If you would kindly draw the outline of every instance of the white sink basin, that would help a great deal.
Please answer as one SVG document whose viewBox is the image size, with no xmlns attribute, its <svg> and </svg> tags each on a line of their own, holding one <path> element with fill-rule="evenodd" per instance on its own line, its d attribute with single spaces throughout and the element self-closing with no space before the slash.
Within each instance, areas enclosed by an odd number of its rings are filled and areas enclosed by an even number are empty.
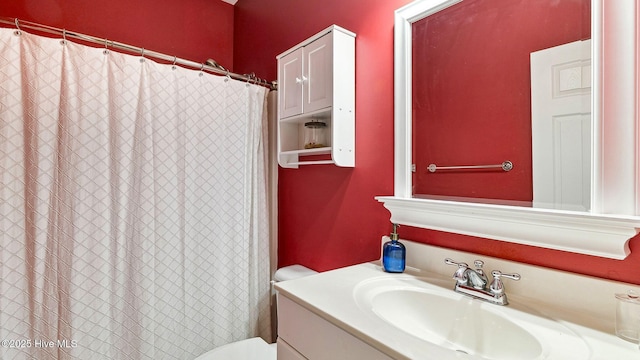
<svg viewBox="0 0 640 360">
<path fill-rule="evenodd" d="M 401 275 L 396 277 L 383 277 L 363 281 L 353 289 L 355 301 L 363 311 L 418 339 L 446 348 L 459 355 L 466 354 L 473 358 L 494 359 L 589 359 L 589 348 L 581 338 L 564 325 L 516 305 L 500 306 L 467 297 L 452 290 L 453 280 L 446 283 L 440 280 Z"/>
</svg>

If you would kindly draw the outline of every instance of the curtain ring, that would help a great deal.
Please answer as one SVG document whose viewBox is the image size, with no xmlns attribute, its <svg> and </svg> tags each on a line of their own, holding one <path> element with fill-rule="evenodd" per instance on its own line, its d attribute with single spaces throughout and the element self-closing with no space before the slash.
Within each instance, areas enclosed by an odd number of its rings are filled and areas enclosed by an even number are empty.
<svg viewBox="0 0 640 360">
<path fill-rule="evenodd" d="M 140 61 L 142 64 L 145 60 L 144 56 L 145 50 L 144 48 L 141 48 L 141 57 Z"/>
<path fill-rule="evenodd" d="M 103 54 L 107 55 L 108 53 L 109 55 L 108 43 L 108 39 L 105 39 L 105 49 L 103 50 Z"/>
<path fill-rule="evenodd" d="M 17 18 L 15 18 L 15 25 L 17 29 L 14 33 L 16 35 L 21 35 L 22 32 L 19 24 L 19 19 Z"/>
<path fill-rule="evenodd" d="M 224 81 L 227 82 L 231 79 L 229 70 L 226 70 L 226 77 Z"/>
<path fill-rule="evenodd" d="M 63 37 L 62 42 L 61 40 L 61 45 L 65 45 L 67 41 L 66 38 L 66 29 L 63 29 L 62 33 Z"/>
<path fill-rule="evenodd" d="M 200 76 L 202 77 L 204 75 L 203 73 L 205 64 L 203 63 L 201 63 L 201 67 L 199 75 Z"/>
<path fill-rule="evenodd" d="M 177 56 L 174 55 L 174 59 L 172 64 L 172 68 L 174 71 L 177 67 L 176 66 Z"/>
</svg>

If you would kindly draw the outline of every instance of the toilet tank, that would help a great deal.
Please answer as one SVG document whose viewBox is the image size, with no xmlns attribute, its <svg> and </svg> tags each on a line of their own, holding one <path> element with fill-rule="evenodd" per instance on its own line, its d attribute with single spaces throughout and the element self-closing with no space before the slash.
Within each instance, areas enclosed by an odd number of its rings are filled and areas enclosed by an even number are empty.
<svg viewBox="0 0 640 360">
<path fill-rule="evenodd" d="M 312 275 L 317 273 L 317 272 L 306 267 L 301 265 L 292 265 L 281 268 L 276 271 L 274 275 L 274 281 L 277 282 L 295 279 Z"/>
</svg>

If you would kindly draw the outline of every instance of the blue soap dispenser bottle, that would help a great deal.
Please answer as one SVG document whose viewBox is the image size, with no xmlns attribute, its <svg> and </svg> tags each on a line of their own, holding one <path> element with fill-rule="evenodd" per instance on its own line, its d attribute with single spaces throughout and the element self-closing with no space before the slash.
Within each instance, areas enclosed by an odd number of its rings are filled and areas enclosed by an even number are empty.
<svg viewBox="0 0 640 360">
<path fill-rule="evenodd" d="M 391 240 L 385 243 L 383 247 L 383 267 L 386 272 L 393 273 L 402 273 L 405 269 L 406 250 L 404 245 L 398 241 L 399 237 L 396 229 L 400 226 L 394 223 L 392 232 L 390 236 Z"/>
</svg>

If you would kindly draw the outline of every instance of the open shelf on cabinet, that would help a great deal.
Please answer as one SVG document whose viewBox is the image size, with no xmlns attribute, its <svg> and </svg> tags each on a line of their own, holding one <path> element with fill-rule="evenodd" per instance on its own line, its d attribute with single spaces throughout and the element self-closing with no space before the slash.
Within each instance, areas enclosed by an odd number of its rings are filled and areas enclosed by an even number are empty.
<svg viewBox="0 0 640 360">
<path fill-rule="evenodd" d="M 279 162 L 282 167 L 295 168 L 303 165 L 333 164 L 343 167 L 354 167 L 354 155 L 353 140 L 354 135 L 353 128 L 354 116 L 352 111 L 339 111 L 336 115 L 333 109 L 326 109 L 311 116 L 297 116 L 279 120 Z M 305 123 L 312 120 L 323 121 L 327 126 L 326 146 L 317 148 L 306 149 L 304 142 Z"/>
<path fill-rule="evenodd" d="M 332 146 L 332 132 L 333 128 L 331 118 L 331 109 L 325 109 L 313 113 L 295 116 L 279 120 L 280 132 L 279 152 L 284 153 L 289 153 L 290 156 L 292 152 L 302 152 L 302 154 L 316 154 L 315 151 L 319 151 L 323 154 L 329 154 Z M 304 142 L 305 123 L 311 121 L 320 121 L 326 124 L 326 140 L 323 147 L 307 149 Z"/>
</svg>

